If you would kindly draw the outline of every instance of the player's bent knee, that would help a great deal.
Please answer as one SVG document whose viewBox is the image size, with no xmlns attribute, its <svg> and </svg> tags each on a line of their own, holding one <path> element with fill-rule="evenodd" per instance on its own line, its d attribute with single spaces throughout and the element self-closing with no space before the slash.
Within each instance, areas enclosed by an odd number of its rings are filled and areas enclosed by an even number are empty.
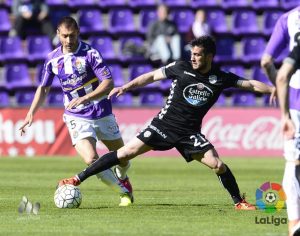
<svg viewBox="0 0 300 236">
<path fill-rule="evenodd" d="M 219 163 L 215 166 L 217 167 L 213 169 L 215 173 L 219 175 L 219 174 L 223 174 L 226 170 L 226 167 L 224 163 L 222 162 L 217 162 Z"/>
</svg>

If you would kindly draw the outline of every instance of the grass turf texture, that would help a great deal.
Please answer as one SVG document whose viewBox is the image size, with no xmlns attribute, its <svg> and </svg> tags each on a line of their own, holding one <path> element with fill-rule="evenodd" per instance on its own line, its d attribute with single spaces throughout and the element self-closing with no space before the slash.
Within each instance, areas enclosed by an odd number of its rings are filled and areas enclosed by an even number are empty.
<svg viewBox="0 0 300 236">
<path fill-rule="evenodd" d="M 80 187 L 83 197 L 83 201 L 79 209 L 59 209 L 54 206 L 53 197 L 57 181 L 62 178 L 69 177 L 80 171 L 84 166 L 80 158 L 54 158 L 0 158 L 0 235 L 20 235 L 24 236 L 29 235 L 65 235 L 120 235 L 124 236 L 131 235 L 203 235 L 208 236 L 217 235 L 256 235 L 287 235 L 287 224 L 276 226 L 272 224 L 255 224 L 262 218 L 269 218 L 270 223 L 275 218 L 286 218 L 286 209 L 270 214 L 260 210 L 254 211 L 235 211 L 230 197 L 220 184 L 214 173 L 204 166 L 195 161 L 187 165 L 182 158 L 138 158 L 132 161 L 132 167 L 129 173 L 134 188 L 135 202 L 133 206 L 126 208 L 118 207 L 119 200 L 118 195 L 110 190 L 95 177 L 86 180 Z M 223 158 L 235 175 L 239 184 L 241 192 L 247 192 L 247 200 L 255 204 L 255 191 L 263 183 L 267 181 L 281 183 L 284 166 L 284 162 L 281 158 L 273 159 L 267 159 Z M 41 209 L 38 215 L 19 214 L 17 210 L 20 201 L 23 195 L 27 196 L 31 202 L 41 202 Z"/>
</svg>

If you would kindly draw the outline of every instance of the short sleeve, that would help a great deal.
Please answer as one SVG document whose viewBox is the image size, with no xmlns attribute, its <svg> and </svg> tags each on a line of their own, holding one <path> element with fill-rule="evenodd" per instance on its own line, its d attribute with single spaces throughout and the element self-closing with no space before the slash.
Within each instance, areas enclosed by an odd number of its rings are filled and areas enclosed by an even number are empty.
<svg viewBox="0 0 300 236">
<path fill-rule="evenodd" d="M 91 48 L 89 51 L 88 56 L 88 60 L 91 67 L 95 74 L 99 80 L 111 79 L 111 73 L 109 69 L 105 64 L 101 55 L 96 49 Z"/>
</svg>

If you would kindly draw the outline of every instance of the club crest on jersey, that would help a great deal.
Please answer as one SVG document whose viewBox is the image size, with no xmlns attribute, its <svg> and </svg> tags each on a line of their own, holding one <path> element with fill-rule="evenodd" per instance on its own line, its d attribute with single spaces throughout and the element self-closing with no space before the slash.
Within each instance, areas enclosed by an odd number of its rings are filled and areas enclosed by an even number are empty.
<svg viewBox="0 0 300 236">
<path fill-rule="evenodd" d="M 209 79 L 209 81 L 211 84 L 215 84 L 217 81 L 217 76 L 215 75 L 210 75 L 208 79 Z"/>
<path fill-rule="evenodd" d="M 202 83 L 197 83 L 199 84 L 192 84 L 186 87 L 183 92 L 183 95 L 186 101 L 190 104 L 196 106 L 200 106 L 206 103 L 207 103 L 208 99 L 213 95 L 213 91 Z"/>
<path fill-rule="evenodd" d="M 78 57 L 77 59 L 76 57 L 75 66 L 77 70 L 80 74 L 85 73 L 86 71 L 85 65 L 86 65 L 84 58 L 82 58 Z"/>
</svg>

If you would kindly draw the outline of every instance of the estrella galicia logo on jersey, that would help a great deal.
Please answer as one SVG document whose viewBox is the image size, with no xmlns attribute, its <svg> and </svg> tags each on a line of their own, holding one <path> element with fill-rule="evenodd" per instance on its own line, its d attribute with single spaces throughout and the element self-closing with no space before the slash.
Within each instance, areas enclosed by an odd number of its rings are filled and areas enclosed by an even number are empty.
<svg viewBox="0 0 300 236">
<path fill-rule="evenodd" d="M 187 102 L 192 105 L 196 106 L 200 106 L 206 103 L 207 103 L 208 99 L 212 96 L 213 92 L 213 91 L 202 83 L 197 83 L 199 84 L 192 84 L 186 87 L 183 92 L 183 95 Z"/>
<path fill-rule="evenodd" d="M 208 79 L 209 79 L 209 81 L 211 84 L 215 84 L 217 81 L 217 76 L 215 75 L 210 75 Z"/>
</svg>

